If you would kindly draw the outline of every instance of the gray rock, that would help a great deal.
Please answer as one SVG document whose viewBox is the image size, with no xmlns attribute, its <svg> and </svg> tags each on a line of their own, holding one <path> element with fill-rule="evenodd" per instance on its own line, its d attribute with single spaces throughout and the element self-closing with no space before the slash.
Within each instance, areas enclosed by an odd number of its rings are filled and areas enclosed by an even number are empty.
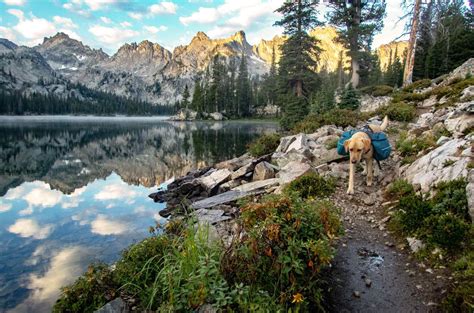
<svg viewBox="0 0 474 313">
<path fill-rule="evenodd" d="M 290 144 L 285 152 L 292 151 L 290 150 L 295 150 L 297 151 L 305 149 L 308 147 L 307 144 L 308 140 L 305 134 L 301 133 L 295 136 L 295 140 Z"/>
<path fill-rule="evenodd" d="M 457 106 L 455 110 L 447 114 L 447 115 L 444 121 L 445 126 L 449 131 L 453 133 L 455 132 L 464 133 L 465 131 L 474 127 L 474 100 L 469 102 L 463 103 Z"/>
<path fill-rule="evenodd" d="M 227 220 L 231 219 L 231 217 L 229 216 L 225 216 L 223 210 L 215 209 L 206 209 L 202 208 L 193 212 L 192 215 L 197 219 L 199 223 L 205 223 L 214 224 Z"/>
<path fill-rule="evenodd" d="M 218 112 L 214 112 L 209 114 L 210 118 L 211 118 L 216 121 L 220 121 L 224 120 L 224 115 L 223 117 L 222 113 Z"/>
<path fill-rule="evenodd" d="M 293 162 L 289 162 L 286 166 L 284 166 L 276 176 L 280 181 L 281 184 L 286 184 L 294 180 L 295 179 L 304 175 L 311 172 L 315 172 L 311 165 L 307 164 L 308 163 L 303 163 L 292 161 Z"/>
<path fill-rule="evenodd" d="M 425 247 L 425 244 L 420 240 L 416 238 L 412 237 L 407 237 L 406 239 L 412 252 L 416 253 L 417 252 Z"/>
<path fill-rule="evenodd" d="M 441 136 L 437 141 L 436 144 L 439 145 L 437 146 L 442 145 L 450 140 L 451 139 L 445 136 Z"/>
<path fill-rule="evenodd" d="M 241 167 L 233 173 L 232 172 L 231 179 L 234 180 L 240 178 L 248 173 L 253 171 L 255 167 L 255 164 L 252 162 Z"/>
<path fill-rule="evenodd" d="M 420 158 L 410 165 L 400 168 L 401 176 L 405 177 L 411 184 L 420 184 L 422 192 L 427 192 L 436 184 L 441 181 L 448 181 L 458 178 L 462 176 L 466 177 L 468 173 L 467 167 L 472 156 L 470 145 L 466 139 L 452 139 Z"/>
<path fill-rule="evenodd" d="M 130 312 L 130 311 L 127 304 L 120 298 L 116 298 L 105 305 L 101 308 L 95 311 L 95 313 L 126 313 Z"/>
<path fill-rule="evenodd" d="M 263 190 L 267 188 L 275 186 L 279 184 L 281 180 L 276 178 L 272 178 L 272 179 L 257 181 L 241 185 L 232 189 L 232 191 L 237 191 L 245 193 L 253 193 L 259 190 Z"/>
<path fill-rule="evenodd" d="M 369 95 L 363 95 L 361 98 L 359 110 L 362 112 L 372 112 L 380 108 L 389 104 L 391 100 L 391 97 L 385 96 L 378 97 L 374 97 Z"/>
<path fill-rule="evenodd" d="M 215 167 L 217 169 L 223 169 L 225 168 L 231 171 L 234 171 L 239 168 L 245 165 L 246 164 L 251 163 L 253 159 L 250 155 L 250 154 L 247 153 L 239 157 L 224 161 L 216 164 Z"/>
<path fill-rule="evenodd" d="M 252 180 L 255 181 L 270 179 L 275 177 L 275 171 L 273 167 L 268 162 L 264 161 L 259 163 L 255 166 Z"/>
<path fill-rule="evenodd" d="M 214 189 L 216 187 L 225 182 L 231 177 L 232 173 L 230 170 L 226 169 L 221 169 L 213 172 L 209 175 L 198 179 L 201 185 L 210 191 Z"/>
<path fill-rule="evenodd" d="M 470 99 L 473 97 L 474 97 L 474 86 L 468 86 L 462 91 L 461 95 L 460 100 L 463 101 Z"/>
</svg>

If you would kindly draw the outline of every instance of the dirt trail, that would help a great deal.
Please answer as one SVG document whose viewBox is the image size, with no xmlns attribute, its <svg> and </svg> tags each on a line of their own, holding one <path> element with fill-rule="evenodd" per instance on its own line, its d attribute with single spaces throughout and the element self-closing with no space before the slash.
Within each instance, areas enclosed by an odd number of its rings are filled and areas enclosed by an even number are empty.
<svg viewBox="0 0 474 313">
<path fill-rule="evenodd" d="M 335 259 L 329 277 L 331 308 L 332 312 L 392 312 L 396 313 L 415 312 L 441 312 L 439 304 L 444 295 L 448 279 L 446 270 L 429 268 L 409 254 L 401 241 L 396 239 L 387 229 L 386 222 L 388 218 L 387 210 L 382 206 L 383 199 L 382 194 L 385 185 L 396 177 L 396 163 L 392 158 L 382 164 L 384 171 L 377 177 L 373 179 L 379 182 L 368 188 L 365 183 L 365 176 L 360 173 L 356 174 L 355 194 L 351 196 L 346 194 L 347 180 L 339 186 L 333 200 L 342 210 L 342 217 L 344 221 L 345 234 L 339 242 Z"/>
</svg>

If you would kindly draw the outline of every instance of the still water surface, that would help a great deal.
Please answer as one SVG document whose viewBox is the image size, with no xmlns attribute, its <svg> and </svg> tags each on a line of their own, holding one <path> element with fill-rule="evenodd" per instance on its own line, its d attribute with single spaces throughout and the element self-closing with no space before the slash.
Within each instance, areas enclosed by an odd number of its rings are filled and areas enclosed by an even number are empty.
<svg viewBox="0 0 474 313">
<path fill-rule="evenodd" d="M 20 118 L 0 117 L 0 312 L 49 312 L 59 293 L 59 288 L 74 281 L 87 267 L 90 262 L 99 261 L 114 262 L 125 247 L 147 236 L 148 227 L 162 221 L 157 212 L 164 207 L 154 203 L 146 196 L 163 182 L 172 177 L 182 175 L 191 169 L 234 157 L 244 152 L 247 143 L 262 133 L 276 131 L 276 124 L 259 122 L 187 123 L 175 123 L 156 118 L 24 117 Z"/>
</svg>

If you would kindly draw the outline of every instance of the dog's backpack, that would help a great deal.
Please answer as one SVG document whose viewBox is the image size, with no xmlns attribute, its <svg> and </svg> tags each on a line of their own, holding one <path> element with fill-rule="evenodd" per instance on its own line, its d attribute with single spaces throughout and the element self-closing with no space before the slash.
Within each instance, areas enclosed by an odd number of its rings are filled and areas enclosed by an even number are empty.
<svg viewBox="0 0 474 313">
<path fill-rule="evenodd" d="M 385 133 L 381 132 L 377 132 L 365 131 L 370 138 L 371 138 L 372 146 L 374 150 L 374 159 L 378 161 L 384 160 L 388 158 L 391 152 L 391 146 L 388 138 Z M 353 134 L 360 130 L 351 130 L 343 133 L 337 144 L 337 152 L 339 155 L 346 156 L 349 154 L 345 149 L 344 144 L 345 141 L 351 138 Z"/>
</svg>

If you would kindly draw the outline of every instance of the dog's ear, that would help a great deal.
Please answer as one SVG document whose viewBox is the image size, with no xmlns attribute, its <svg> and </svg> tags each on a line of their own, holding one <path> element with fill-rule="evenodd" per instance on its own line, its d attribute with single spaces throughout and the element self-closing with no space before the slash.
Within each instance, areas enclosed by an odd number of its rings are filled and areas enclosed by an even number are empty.
<svg viewBox="0 0 474 313">
<path fill-rule="evenodd" d="M 345 151 L 346 153 L 350 151 L 349 150 L 350 139 L 349 139 L 345 141 L 344 144 Z"/>
<path fill-rule="evenodd" d="M 366 153 L 370 150 L 371 146 L 371 141 L 368 139 L 362 139 L 364 146 L 365 153 Z"/>
</svg>

